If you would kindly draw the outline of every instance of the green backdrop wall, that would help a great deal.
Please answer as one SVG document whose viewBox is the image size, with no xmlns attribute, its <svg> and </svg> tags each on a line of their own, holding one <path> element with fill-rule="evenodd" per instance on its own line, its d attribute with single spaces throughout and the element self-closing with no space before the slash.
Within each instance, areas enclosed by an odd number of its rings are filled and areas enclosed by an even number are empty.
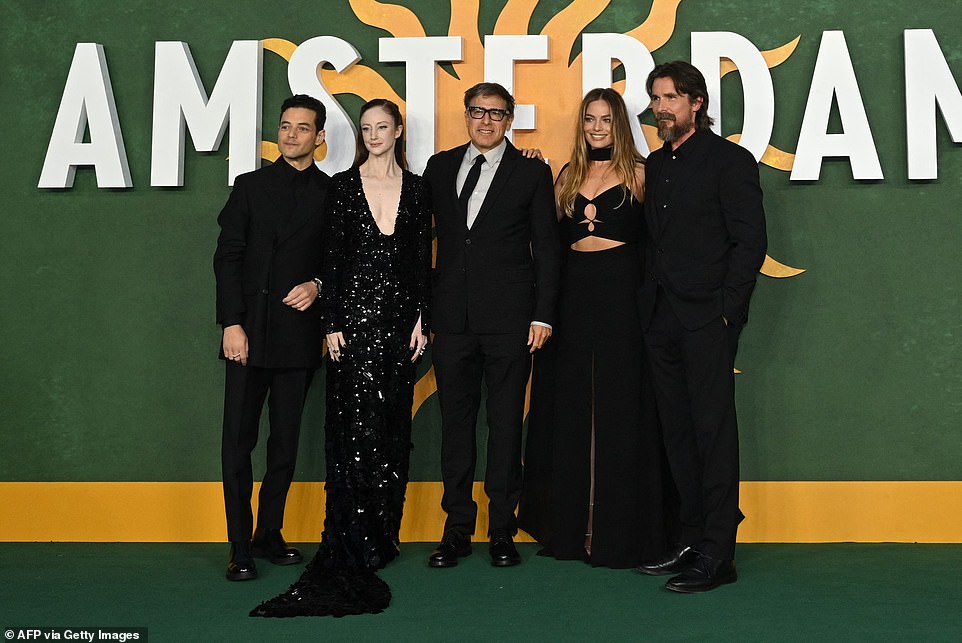
<svg viewBox="0 0 962 643">
<path fill-rule="evenodd" d="M 226 137 L 218 153 L 197 153 L 188 145 L 184 188 L 149 187 L 154 41 L 187 41 L 209 92 L 233 40 L 278 37 L 297 43 L 324 33 L 343 37 L 404 96 L 404 66 L 378 63 L 377 38 L 389 35 L 358 20 L 347 1 L 265 3 L 246 0 L 172 3 L 2 0 L 0 54 L 0 353 L 0 481 L 218 481 L 222 383 L 211 259 L 217 232 L 215 217 L 226 197 Z M 933 28 L 958 83 L 962 76 L 962 11 L 953 3 L 879 1 L 859 11 L 841 0 L 816 2 L 683 0 L 672 37 L 652 54 L 657 62 L 690 57 L 691 31 L 736 31 L 765 51 L 802 36 L 793 55 L 772 71 L 776 98 L 774 146 L 790 152 L 795 148 L 822 30 L 844 30 L 885 176 L 883 181 L 855 182 L 846 159 L 827 160 L 816 182 L 792 183 L 787 172 L 761 166 L 770 237 L 770 256 L 807 272 L 785 280 L 761 277 L 739 357 L 738 395 L 744 480 L 950 480 L 962 478 L 962 278 L 962 151 L 938 118 L 938 181 L 907 180 L 903 29 Z M 40 190 L 37 183 L 73 52 L 78 41 L 104 44 L 135 187 L 122 190 L 97 189 L 93 169 L 79 168 L 72 190 Z M 323 480 L 323 386 L 314 385 L 306 413 L 297 479 Z M 436 399 L 430 398 L 416 417 L 412 480 L 439 480 Z M 585 31 L 622 33 L 645 20 L 650 1 L 613 0 Z M 264 139 L 274 138 L 276 105 L 289 93 L 284 59 L 264 56 Z M 451 7 L 441 0 L 406 1 L 430 35 L 446 35 Z M 740 131 L 742 106 L 737 73 L 723 79 L 724 134 Z M 541 0 L 528 31 L 535 34 L 567 1 Z M 491 33 L 505 1 L 483 1 L 479 19 L 481 33 Z M 340 96 L 349 113 L 357 113 L 358 97 Z"/>
</svg>

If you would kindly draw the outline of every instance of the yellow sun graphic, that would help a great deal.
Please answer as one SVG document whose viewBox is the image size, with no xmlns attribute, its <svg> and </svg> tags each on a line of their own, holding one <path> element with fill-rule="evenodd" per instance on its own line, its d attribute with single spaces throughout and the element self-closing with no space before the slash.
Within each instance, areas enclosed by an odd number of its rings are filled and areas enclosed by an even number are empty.
<svg viewBox="0 0 962 643">
<path fill-rule="evenodd" d="M 573 132 L 582 95 L 582 54 L 568 62 L 573 45 L 584 29 L 607 8 L 610 0 L 573 0 L 549 20 L 540 33 L 552 42 L 549 60 L 515 67 L 518 103 L 536 103 L 544 121 L 552 123 L 551 132 Z M 480 0 L 450 0 L 451 16 L 447 35 L 463 37 L 463 61 L 452 63 L 456 76 L 438 67 L 435 71 L 438 103 L 459 105 L 463 92 L 484 78 L 484 45 L 478 25 Z M 406 103 L 377 71 L 363 64 L 356 64 L 342 73 L 326 69 L 319 70 L 320 80 L 333 95 L 354 95 L 365 101 L 378 97 L 387 98 L 397 103 L 404 115 Z M 394 37 L 423 37 L 427 35 L 418 16 L 408 8 L 375 0 L 350 0 L 350 6 L 357 17 L 366 24 L 386 31 Z M 647 19 L 625 34 L 641 41 L 651 53 L 663 46 L 674 33 L 677 8 L 683 0 L 654 0 Z M 571 143 L 569 136 L 552 136 L 544 130 L 515 131 L 515 143 L 520 147 L 540 148 L 558 172 L 564 160 L 570 157 Z M 495 23 L 493 35 L 528 34 L 530 21 L 539 0 L 508 0 Z M 465 140 L 463 115 L 459 109 L 439 109 L 436 114 L 436 151 L 457 146 Z M 760 162 L 779 171 L 791 171 L 794 155 L 769 145 Z M 800 275 L 805 269 L 791 267 L 766 256 L 760 272 L 768 277 L 783 278 Z M 769 68 L 779 65 L 791 56 L 800 40 L 799 36 L 781 46 L 761 53 Z M 416 385 L 412 416 L 436 389 L 433 367 Z M 297 46 L 284 38 L 263 39 L 263 47 L 289 61 Z M 644 124 L 642 130 L 651 150 L 661 146 L 655 126 Z M 262 157 L 273 161 L 280 155 L 276 143 L 262 141 Z M 731 60 L 723 59 L 720 64 L 721 77 L 737 69 Z M 326 143 L 314 156 L 321 161 L 326 155 Z M 624 80 L 613 83 L 613 88 L 624 93 Z M 551 96 L 552 100 L 545 104 L 535 99 L 542 96 Z M 732 134 L 729 139 L 738 143 L 740 134 Z"/>
</svg>

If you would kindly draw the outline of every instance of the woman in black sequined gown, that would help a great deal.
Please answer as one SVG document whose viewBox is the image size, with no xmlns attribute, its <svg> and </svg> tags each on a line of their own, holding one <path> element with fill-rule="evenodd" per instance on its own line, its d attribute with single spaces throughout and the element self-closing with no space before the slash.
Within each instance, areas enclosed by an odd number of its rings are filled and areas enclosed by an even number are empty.
<svg viewBox="0 0 962 643">
<path fill-rule="evenodd" d="M 326 512 L 319 550 L 301 577 L 288 591 L 251 611 L 252 616 L 342 615 L 380 612 L 390 604 L 391 590 L 375 573 L 399 554 L 399 535 L 411 447 L 411 413 L 416 360 L 424 353 L 428 331 L 429 272 L 431 257 L 431 216 L 427 187 L 420 177 L 404 169 L 401 116 L 395 103 L 377 98 L 361 108 L 357 158 L 352 169 L 334 175 L 328 189 L 326 255 L 322 295 L 326 310 L 329 352 L 326 395 Z"/>
<path fill-rule="evenodd" d="M 572 160 L 560 173 L 556 185 L 562 239 L 566 246 L 557 325 L 551 343 L 536 356 L 525 458 L 525 476 L 518 524 L 544 546 L 543 554 L 615 568 L 631 567 L 664 554 L 660 438 L 636 302 L 636 292 L 640 282 L 643 225 L 644 165 L 634 146 L 625 105 L 619 94 L 611 89 L 593 89 L 584 97 Z"/>
</svg>

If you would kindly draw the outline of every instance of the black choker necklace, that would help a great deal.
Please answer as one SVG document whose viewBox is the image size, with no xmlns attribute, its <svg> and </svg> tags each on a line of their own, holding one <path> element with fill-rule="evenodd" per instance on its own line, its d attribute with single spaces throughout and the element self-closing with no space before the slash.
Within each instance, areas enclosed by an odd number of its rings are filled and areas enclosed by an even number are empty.
<svg viewBox="0 0 962 643">
<path fill-rule="evenodd" d="M 612 157 L 612 148 L 611 146 L 603 148 L 589 148 L 588 155 L 589 160 L 594 161 L 610 161 Z"/>
</svg>

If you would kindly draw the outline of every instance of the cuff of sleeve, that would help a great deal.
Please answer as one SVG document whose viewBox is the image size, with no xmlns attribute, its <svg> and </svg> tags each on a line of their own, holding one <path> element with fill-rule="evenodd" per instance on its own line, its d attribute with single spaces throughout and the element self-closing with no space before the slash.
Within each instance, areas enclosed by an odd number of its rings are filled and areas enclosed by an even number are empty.
<svg viewBox="0 0 962 643">
<path fill-rule="evenodd" d="M 544 327 L 550 329 L 548 330 L 553 330 L 553 328 L 550 324 L 538 321 L 533 321 L 532 320 L 531 325 Z"/>
</svg>

